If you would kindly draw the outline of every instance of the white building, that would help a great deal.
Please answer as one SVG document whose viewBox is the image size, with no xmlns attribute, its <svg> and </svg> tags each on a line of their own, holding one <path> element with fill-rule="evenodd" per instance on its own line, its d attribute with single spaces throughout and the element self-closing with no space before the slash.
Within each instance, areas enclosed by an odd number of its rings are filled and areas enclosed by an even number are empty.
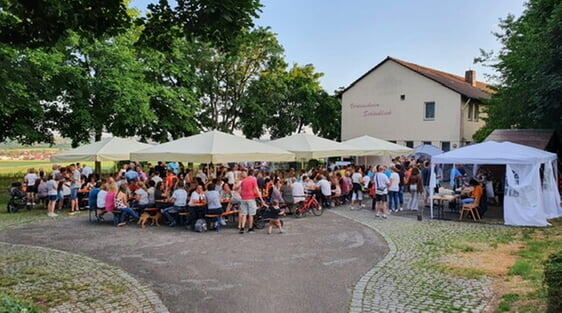
<svg viewBox="0 0 562 313">
<path fill-rule="evenodd" d="M 488 99 L 491 91 L 486 83 L 476 82 L 475 71 L 470 70 L 465 73 L 465 78 L 403 61 L 395 58 L 388 57 L 366 73 L 345 89 L 342 95 L 342 141 L 364 135 L 368 135 L 411 147 L 423 144 L 432 144 L 446 151 L 471 143 L 473 134 L 484 124 L 481 118 L 481 99 Z"/>
</svg>

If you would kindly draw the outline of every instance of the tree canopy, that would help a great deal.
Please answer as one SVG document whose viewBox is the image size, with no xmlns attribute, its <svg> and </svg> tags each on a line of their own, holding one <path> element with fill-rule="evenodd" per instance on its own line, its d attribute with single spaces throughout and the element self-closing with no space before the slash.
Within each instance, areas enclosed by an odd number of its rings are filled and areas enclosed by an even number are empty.
<svg viewBox="0 0 562 313">
<path fill-rule="evenodd" d="M 284 59 L 284 51 L 275 34 L 268 28 L 252 27 L 261 6 L 258 0 L 211 1 L 195 0 L 178 1 L 173 9 L 166 0 L 148 6 L 150 10 L 146 17 L 136 18 L 134 10 L 127 10 L 122 1 L 100 1 L 98 7 L 87 1 L 52 0 L 39 2 L 0 0 L 0 141 L 11 139 L 21 143 L 52 142 L 54 132 L 71 139 L 74 146 L 101 138 L 102 132 L 109 132 L 117 136 L 136 136 L 144 140 L 165 141 L 213 129 L 229 132 L 240 130 L 248 137 L 258 137 L 268 132 L 274 137 L 281 137 L 309 127 L 316 133 L 331 138 L 339 137 L 339 101 L 320 87 L 321 73 L 315 72 L 313 65 L 294 65 L 289 69 Z M 60 18 L 60 23 L 45 25 Z"/>
<path fill-rule="evenodd" d="M 520 18 L 516 18 L 511 15 L 500 21 L 501 32 L 495 34 L 503 47 L 498 53 L 484 52 L 476 61 L 481 62 L 497 71 L 499 82 L 486 110 L 488 116 L 485 119 L 486 125 L 475 134 L 475 139 L 480 141 L 486 138 L 494 129 L 505 128 L 545 128 L 562 130 L 562 0 L 530 0 L 526 5 L 526 9 Z"/>
</svg>

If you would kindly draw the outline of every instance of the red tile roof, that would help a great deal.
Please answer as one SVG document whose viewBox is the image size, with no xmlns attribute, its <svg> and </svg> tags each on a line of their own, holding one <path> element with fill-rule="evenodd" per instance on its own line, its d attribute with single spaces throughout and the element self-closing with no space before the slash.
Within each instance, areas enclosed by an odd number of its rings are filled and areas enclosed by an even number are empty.
<svg viewBox="0 0 562 313">
<path fill-rule="evenodd" d="M 507 141 L 532 147 L 543 150 L 550 150 L 550 145 L 554 144 L 557 145 L 561 145 L 556 137 L 556 133 L 551 129 L 495 129 L 484 141 L 489 141 L 490 140 L 500 142 Z M 556 152 L 555 150 L 550 152 Z"/>
<path fill-rule="evenodd" d="M 474 87 L 470 83 L 466 82 L 464 77 L 459 76 L 433 69 L 421 66 L 395 58 L 387 57 L 387 58 L 363 75 L 343 91 L 345 92 L 366 76 L 388 61 L 393 61 L 411 70 L 436 82 L 444 86 L 469 98 L 478 99 L 489 99 L 491 93 L 493 93 L 492 89 L 485 83 L 477 81 Z"/>
</svg>

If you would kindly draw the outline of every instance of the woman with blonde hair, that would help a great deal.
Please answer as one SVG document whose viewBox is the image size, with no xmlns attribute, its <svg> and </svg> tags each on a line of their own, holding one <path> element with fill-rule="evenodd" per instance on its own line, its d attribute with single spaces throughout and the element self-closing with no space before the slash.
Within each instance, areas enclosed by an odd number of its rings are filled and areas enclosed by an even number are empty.
<svg viewBox="0 0 562 313">
<path fill-rule="evenodd" d="M 131 208 L 127 206 L 128 200 L 126 192 L 127 188 L 127 184 L 122 184 L 119 189 L 116 195 L 114 203 L 115 205 L 115 209 L 121 211 L 119 222 L 117 225 L 118 227 L 125 226 L 127 221 L 130 216 L 135 220 L 139 220 L 139 215 Z"/>
</svg>

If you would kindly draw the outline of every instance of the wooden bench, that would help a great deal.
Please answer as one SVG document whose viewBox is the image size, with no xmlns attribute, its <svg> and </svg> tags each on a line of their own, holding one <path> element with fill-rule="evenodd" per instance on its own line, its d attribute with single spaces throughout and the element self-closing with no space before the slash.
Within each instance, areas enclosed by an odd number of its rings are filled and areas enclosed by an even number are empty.
<svg viewBox="0 0 562 313">
<path fill-rule="evenodd" d="M 220 219 L 221 217 L 225 217 L 228 218 L 229 216 L 233 216 L 233 220 L 234 222 L 234 218 L 238 215 L 239 211 L 237 210 L 231 210 L 231 211 L 220 213 L 222 214 L 207 214 L 206 213 L 205 218 L 208 222 L 215 222 L 217 226 L 216 227 L 216 232 L 220 231 L 221 226 Z"/>
</svg>

